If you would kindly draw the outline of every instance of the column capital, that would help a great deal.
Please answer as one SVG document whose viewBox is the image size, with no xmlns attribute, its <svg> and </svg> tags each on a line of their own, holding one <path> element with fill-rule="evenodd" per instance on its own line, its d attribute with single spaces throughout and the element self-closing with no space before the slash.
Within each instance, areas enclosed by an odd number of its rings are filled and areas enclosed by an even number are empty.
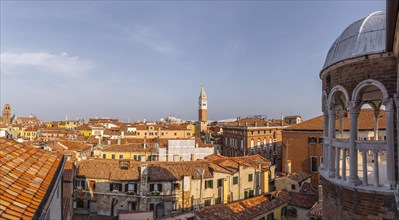
<svg viewBox="0 0 399 220">
<path fill-rule="evenodd" d="M 359 103 L 361 102 L 357 101 L 347 101 L 346 104 L 348 108 L 351 113 L 356 112 L 360 111 L 359 110 L 359 105 L 360 107 Z"/>
<path fill-rule="evenodd" d="M 392 98 L 387 98 L 385 99 L 384 99 L 382 103 L 384 103 L 382 104 L 386 106 L 385 107 L 386 111 L 388 111 L 392 110 L 393 105 L 393 101 Z"/>
</svg>

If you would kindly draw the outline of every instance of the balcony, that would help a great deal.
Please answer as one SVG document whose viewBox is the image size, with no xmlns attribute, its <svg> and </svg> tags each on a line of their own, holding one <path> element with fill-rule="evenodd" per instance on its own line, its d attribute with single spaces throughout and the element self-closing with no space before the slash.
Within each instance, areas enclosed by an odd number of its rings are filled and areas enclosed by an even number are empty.
<svg viewBox="0 0 399 220">
<path fill-rule="evenodd" d="M 352 158 L 349 156 L 350 142 L 348 139 L 336 139 L 334 138 L 331 140 L 332 154 L 329 150 L 329 154 L 325 154 L 326 157 L 331 157 L 325 159 L 320 172 L 323 177 L 337 184 L 351 188 L 378 191 L 393 191 L 389 181 L 387 179 L 388 168 L 387 167 L 387 143 L 385 140 L 377 141 L 367 140 L 363 141 L 357 140 L 355 142 L 355 152 L 356 158 Z M 355 163 L 358 178 L 359 180 L 357 183 L 349 180 L 350 178 L 350 165 Z M 329 143 L 329 139 L 325 137 L 325 143 Z M 329 144 L 325 144 L 325 149 L 328 149 Z"/>
</svg>

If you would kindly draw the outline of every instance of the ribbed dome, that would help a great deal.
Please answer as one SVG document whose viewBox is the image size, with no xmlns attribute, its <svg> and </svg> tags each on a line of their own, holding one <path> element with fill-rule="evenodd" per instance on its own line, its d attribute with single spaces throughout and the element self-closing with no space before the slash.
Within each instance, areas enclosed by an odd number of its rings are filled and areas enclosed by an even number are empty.
<svg viewBox="0 0 399 220">
<path fill-rule="evenodd" d="M 383 12 L 374 12 L 368 16 L 352 24 L 348 27 L 343 32 L 337 39 L 330 48 L 328 53 L 324 64 L 323 69 L 333 64 L 346 59 L 385 51 L 386 43 L 386 14 Z"/>
</svg>

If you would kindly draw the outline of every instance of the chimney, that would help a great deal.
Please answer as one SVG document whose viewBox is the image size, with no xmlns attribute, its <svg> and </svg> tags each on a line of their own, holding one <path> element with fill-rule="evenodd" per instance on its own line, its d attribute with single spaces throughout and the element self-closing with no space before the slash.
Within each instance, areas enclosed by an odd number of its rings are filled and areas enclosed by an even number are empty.
<svg viewBox="0 0 399 220">
<path fill-rule="evenodd" d="M 191 161 L 194 161 L 195 159 L 194 154 L 191 154 Z"/>
<path fill-rule="evenodd" d="M 119 136 L 117 140 L 117 145 L 121 145 L 121 137 Z"/>
<path fill-rule="evenodd" d="M 323 195 L 322 190 L 322 185 L 319 185 L 318 188 L 318 201 L 320 204 L 323 200 L 323 198 L 321 197 L 323 197 L 322 193 Z"/>
<path fill-rule="evenodd" d="M 287 164 L 286 171 L 287 175 L 291 174 L 291 160 L 287 160 Z"/>
<path fill-rule="evenodd" d="M 254 126 L 257 127 L 258 123 L 256 122 L 255 121 Z"/>
</svg>

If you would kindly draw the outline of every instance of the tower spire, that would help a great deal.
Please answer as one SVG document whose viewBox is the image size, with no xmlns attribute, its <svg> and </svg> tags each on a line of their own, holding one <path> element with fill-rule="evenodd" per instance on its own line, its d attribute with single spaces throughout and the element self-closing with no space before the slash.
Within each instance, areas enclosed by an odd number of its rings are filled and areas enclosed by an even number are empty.
<svg viewBox="0 0 399 220">
<path fill-rule="evenodd" d="M 199 103 L 198 121 L 205 122 L 206 122 L 208 118 L 207 115 L 207 99 L 204 87 L 202 84 L 201 88 L 200 97 L 199 95 L 199 100 L 198 105 Z"/>
</svg>

